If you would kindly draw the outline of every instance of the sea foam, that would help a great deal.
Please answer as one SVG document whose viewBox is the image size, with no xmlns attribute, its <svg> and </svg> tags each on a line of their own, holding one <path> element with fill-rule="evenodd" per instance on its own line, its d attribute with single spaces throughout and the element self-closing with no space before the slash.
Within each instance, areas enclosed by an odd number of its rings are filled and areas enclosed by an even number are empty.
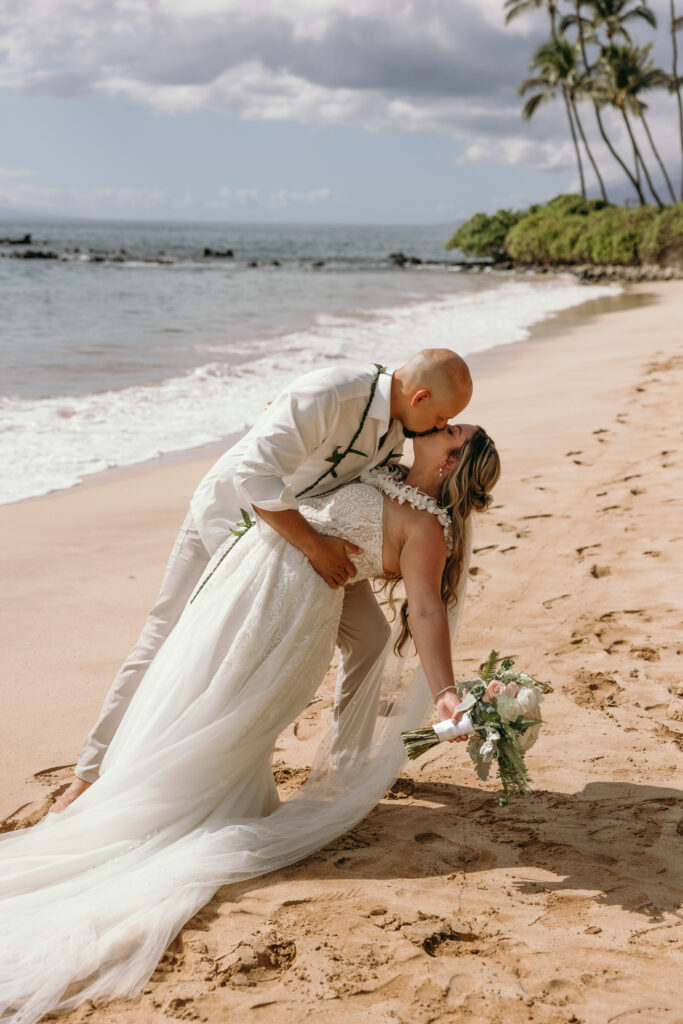
<svg viewBox="0 0 683 1024">
<path fill-rule="evenodd" d="M 466 355 L 526 339 L 530 326 L 559 311 L 599 297 L 619 294 L 619 285 L 584 287 L 571 278 L 506 282 L 473 290 L 392 307 L 339 315 L 320 314 L 310 328 L 273 337 L 196 347 L 211 360 L 185 374 L 158 383 L 84 395 L 30 399 L 12 397 L 0 398 L 0 503 L 6 503 L 70 487 L 103 470 L 145 462 L 165 453 L 183 451 L 244 431 L 287 383 L 299 375 L 320 366 L 351 361 L 378 362 L 394 367 L 422 347 L 450 347 Z"/>
</svg>

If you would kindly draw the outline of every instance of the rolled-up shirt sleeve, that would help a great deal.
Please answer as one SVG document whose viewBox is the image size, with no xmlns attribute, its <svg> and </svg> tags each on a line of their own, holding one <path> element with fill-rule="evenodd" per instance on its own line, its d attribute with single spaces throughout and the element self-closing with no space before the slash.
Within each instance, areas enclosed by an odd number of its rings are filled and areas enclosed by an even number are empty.
<svg viewBox="0 0 683 1024">
<path fill-rule="evenodd" d="M 242 507 L 256 506 L 272 512 L 298 508 L 299 503 L 291 487 L 285 484 L 284 478 L 293 474 L 300 465 L 316 451 L 333 430 L 338 414 L 338 405 L 334 389 L 304 390 L 283 394 L 264 414 L 234 474 L 233 483 Z"/>
</svg>

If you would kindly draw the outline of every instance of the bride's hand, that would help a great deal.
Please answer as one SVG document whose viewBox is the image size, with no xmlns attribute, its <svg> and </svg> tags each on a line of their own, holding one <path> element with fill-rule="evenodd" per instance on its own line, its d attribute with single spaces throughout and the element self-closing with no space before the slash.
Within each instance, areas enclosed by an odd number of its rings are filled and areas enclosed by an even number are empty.
<svg viewBox="0 0 683 1024">
<path fill-rule="evenodd" d="M 348 557 L 348 553 L 357 554 L 362 553 L 362 549 L 343 538 L 338 538 L 319 534 L 312 549 L 306 552 L 313 567 L 332 589 L 337 589 L 344 586 L 348 580 L 356 576 L 356 568 Z"/>
<path fill-rule="evenodd" d="M 452 719 L 456 722 L 459 720 L 464 712 L 457 712 L 460 701 L 455 690 L 443 693 L 436 703 L 436 707 L 441 721 Z M 470 736 L 460 736 L 448 742 L 459 742 L 468 740 Z"/>
</svg>

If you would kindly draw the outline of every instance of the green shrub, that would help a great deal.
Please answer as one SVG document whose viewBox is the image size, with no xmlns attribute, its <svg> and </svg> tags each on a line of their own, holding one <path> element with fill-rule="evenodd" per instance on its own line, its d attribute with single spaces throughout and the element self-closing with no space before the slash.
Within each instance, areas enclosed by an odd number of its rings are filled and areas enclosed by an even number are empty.
<svg viewBox="0 0 683 1024">
<path fill-rule="evenodd" d="M 519 221 L 506 236 L 504 245 L 511 257 L 518 262 L 548 265 L 586 263 L 596 264 L 637 265 L 643 261 L 641 249 L 645 235 L 657 213 L 654 207 L 631 208 L 607 205 L 599 200 L 583 200 L 581 196 L 563 195 L 556 198 Z"/>
<path fill-rule="evenodd" d="M 642 260 L 640 248 L 644 233 L 656 213 L 655 209 L 651 207 L 630 208 L 614 206 L 606 208 L 588 219 L 585 228 L 575 246 L 575 261 L 580 262 L 589 262 L 596 265 L 611 264 L 628 266 L 641 264 Z"/>
<path fill-rule="evenodd" d="M 652 206 L 632 208 L 605 204 L 602 200 L 586 200 L 578 195 L 559 195 L 544 205 L 534 204 L 525 213 L 502 210 L 491 216 L 480 213 L 461 226 L 445 248 L 458 247 L 468 255 L 486 256 L 496 260 L 510 258 L 519 263 L 553 266 L 579 264 L 635 266 L 646 263 L 683 267 L 683 202 L 660 211 Z"/>
<path fill-rule="evenodd" d="M 607 204 L 602 200 L 592 199 L 585 199 L 581 196 L 577 194 L 561 194 L 548 202 L 544 208 L 551 211 L 556 215 L 561 216 L 569 215 L 586 216 L 604 208 Z"/>
<path fill-rule="evenodd" d="M 667 207 L 653 217 L 644 232 L 640 250 L 643 261 L 649 263 L 658 263 L 663 266 L 672 266 L 683 267 L 683 202 L 673 206 Z"/>
<path fill-rule="evenodd" d="M 502 209 L 491 215 L 477 213 L 457 229 L 445 246 L 447 250 L 458 248 L 468 257 L 490 258 L 495 261 L 507 258 L 504 243 L 507 232 L 525 213 Z"/>
</svg>

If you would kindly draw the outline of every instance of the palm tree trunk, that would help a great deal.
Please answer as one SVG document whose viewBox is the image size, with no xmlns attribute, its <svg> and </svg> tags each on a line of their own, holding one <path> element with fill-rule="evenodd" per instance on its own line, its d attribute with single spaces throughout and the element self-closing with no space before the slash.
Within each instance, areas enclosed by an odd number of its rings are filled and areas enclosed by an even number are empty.
<svg viewBox="0 0 683 1024">
<path fill-rule="evenodd" d="M 682 159 L 681 176 L 681 187 L 680 198 L 683 202 L 683 105 L 677 71 L 677 61 L 678 57 L 676 27 L 676 18 L 674 6 L 674 0 L 670 0 L 671 25 L 671 29 L 673 52 L 673 83 L 675 87 L 678 108 L 679 120 L 679 131 L 681 142 Z"/>
<path fill-rule="evenodd" d="M 567 90 L 563 84 L 562 89 L 565 106 L 578 166 L 581 186 L 582 198 L 586 198 L 585 178 L 583 168 L 580 152 L 572 115 L 573 106 Z M 547 0 L 547 8 L 550 21 L 551 37 L 554 41 L 558 39 L 556 24 L 556 6 L 554 0 Z M 574 108 L 574 116 L 576 116 L 576 112 Z"/>
<path fill-rule="evenodd" d="M 601 176 L 591 150 L 588 144 L 576 104 L 574 104 L 573 111 L 577 127 L 587 154 L 600 187 L 601 195 L 604 202 L 607 204 L 608 200 L 603 180 Z"/>
<path fill-rule="evenodd" d="M 605 130 L 597 102 L 593 99 L 593 107 L 601 136 L 609 151 L 622 168 L 638 193 L 640 201 L 643 205 L 645 201 L 638 183 L 631 174 L 628 168 L 616 151 Z M 586 75 L 590 76 L 590 67 L 580 7 L 580 0 L 574 0 L 574 7 L 577 19 L 577 27 L 581 53 Z M 607 197 L 602 179 L 598 173 L 598 176 L 603 197 L 607 202 Z M 591 161 L 597 174 L 597 169 L 590 153 Z"/>
<path fill-rule="evenodd" d="M 663 204 L 656 191 L 651 180 L 647 167 L 643 159 L 639 149 L 634 135 L 625 109 L 621 107 L 621 112 L 625 122 L 629 136 L 631 140 L 636 160 L 636 167 L 639 159 L 642 165 L 645 177 L 649 188 L 659 208 L 663 209 Z"/>
<path fill-rule="evenodd" d="M 639 151 L 632 136 L 632 147 L 634 163 L 635 173 L 639 186 L 642 184 L 640 169 L 640 164 L 642 161 Z"/>
<path fill-rule="evenodd" d="M 639 182 L 614 147 L 605 131 L 598 103 L 594 100 L 593 102 L 594 110 L 601 136 L 605 144 L 612 155 L 621 167 L 636 191 L 641 205 L 646 205 L 646 200 Z"/>
<path fill-rule="evenodd" d="M 656 159 L 659 165 L 665 180 L 673 203 L 676 203 L 676 198 L 671 181 L 665 167 L 660 155 L 656 147 L 648 124 L 645 117 L 644 113 L 641 113 L 640 117 L 644 127 L 649 142 Z"/>
<path fill-rule="evenodd" d="M 563 95 L 565 102 L 566 110 L 575 151 L 579 172 L 582 197 L 586 200 L 586 190 L 584 172 L 576 132 L 572 115 L 572 106 L 566 89 L 563 85 Z"/>
</svg>

